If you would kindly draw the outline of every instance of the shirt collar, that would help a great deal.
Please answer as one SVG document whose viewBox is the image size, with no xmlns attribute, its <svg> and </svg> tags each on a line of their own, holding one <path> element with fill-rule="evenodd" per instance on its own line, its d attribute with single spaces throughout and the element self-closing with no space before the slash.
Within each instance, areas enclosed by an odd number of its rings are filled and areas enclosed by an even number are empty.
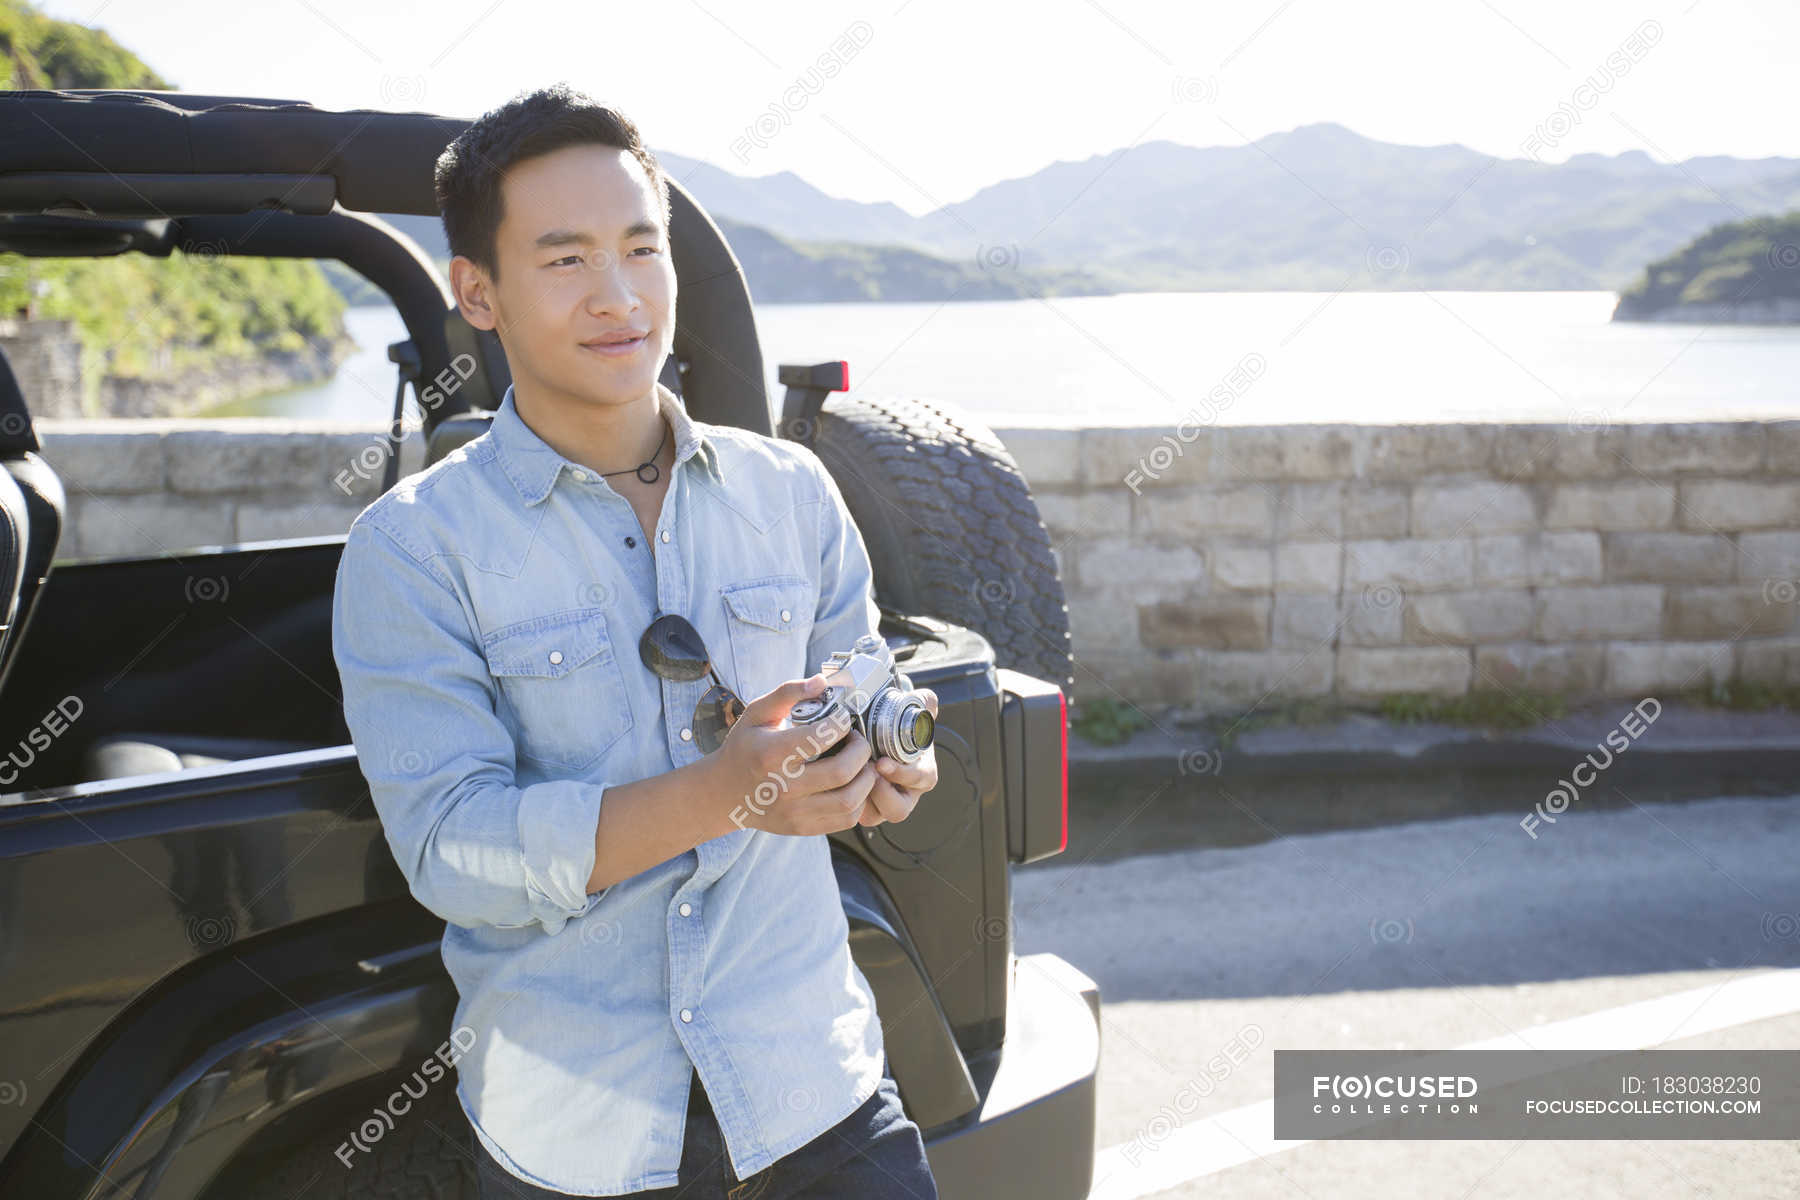
<svg viewBox="0 0 1800 1200">
<path fill-rule="evenodd" d="M 495 442 L 497 460 L 527 505 L 534 505 L 548 497 L 562 468 L 577 469 L 578 465 L 565 458 L 528 426 L 516 411 L 513 387 L 510 383 L 494 417 L 488 434 Z M 668 420 L 675 439 L 675 469 L 694 456 L 717 483 L 724 483 L 717 445 L 688 415 L 681 399 L 659 379 L 655 386 L 660 411 Z"/>
</svg>

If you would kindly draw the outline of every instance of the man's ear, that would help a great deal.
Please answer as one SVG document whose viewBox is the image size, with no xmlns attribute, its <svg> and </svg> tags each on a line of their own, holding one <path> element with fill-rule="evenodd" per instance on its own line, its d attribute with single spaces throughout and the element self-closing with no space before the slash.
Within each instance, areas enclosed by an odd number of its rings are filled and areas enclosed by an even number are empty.
<svg viewBox="0 0 1800 1200">
<path fill-rule="evenodd" d="M 483 270 L 467 256 L 457 255 L 449 263 L 451 291 L 462 315 L 469 325 L 477 329 L 491 331 L 497 328 L 498 318 L 490 303 L 491 283 Z"/>
</svg>

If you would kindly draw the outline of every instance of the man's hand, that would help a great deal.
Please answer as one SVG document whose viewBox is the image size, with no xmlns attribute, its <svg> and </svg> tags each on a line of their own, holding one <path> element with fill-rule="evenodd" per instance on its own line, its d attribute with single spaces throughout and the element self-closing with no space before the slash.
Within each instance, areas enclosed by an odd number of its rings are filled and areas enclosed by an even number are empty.
<svg viewBox="0 0 1800 1200">
<path fill-rule="evenodd" d="M 858 825 L 873 826 L 888 821 L 903 821 L 909 816 L 921 794 L 935 787 L 938 777 L 934 743 L 911 765 L 884 755 L 874 759 L 878 777 L 857 820 Z M 931 688 L 916 689 L 934 718 L 938 711 L 937 697 Z"/>
<path fill-rule="evenodd" d="M 797 836 L 831 833 L 857 825 L 871 791 L 882 780 L 870 758 L 870 746 L 845 716 L 832 723 L 793 727 L 786 721 L 793 706 L 801 700 L 821 694 L 825 685 L 823 674 L 786 682 L 748 703 L 714 754 L 718 759 L 726 803 L 735 826 Z M 830 757 L 809 761 L 843 736 L 843 747 Z"/>
</svg>

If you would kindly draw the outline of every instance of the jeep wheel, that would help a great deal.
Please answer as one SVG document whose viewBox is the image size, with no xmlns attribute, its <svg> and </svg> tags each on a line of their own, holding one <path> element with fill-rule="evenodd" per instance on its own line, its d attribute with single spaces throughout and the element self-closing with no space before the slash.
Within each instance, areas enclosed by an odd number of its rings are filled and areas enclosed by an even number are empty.
<svg viewBox="0 0 1800 1200">
<path fill-rule="evenodd" d="M 834 394 L 826 398 L 811 446 L 833 475 L 868 548 L 878 602 L 903 613 L 931 616 L 979 631 L 993 646 L 997 664 L 1057 683 L 1072 700 L 1072 653 L 1065 596 L 1046 528 L 1019 467 L 990 428 L 950 402 Z"/>
<path fill-rule="evenodd" d="M 348 1169 L 337 1154 L 367 1110 L 347 1114 L 342 1129 L 302 1145 L 240 1191 L 234 1187 L 232 1200 L 358 1200 L 478 1200 L 475 1136 L 446 1079 L 424 1096 L 366 1151 L 350 1154 Z"/>
</svg>

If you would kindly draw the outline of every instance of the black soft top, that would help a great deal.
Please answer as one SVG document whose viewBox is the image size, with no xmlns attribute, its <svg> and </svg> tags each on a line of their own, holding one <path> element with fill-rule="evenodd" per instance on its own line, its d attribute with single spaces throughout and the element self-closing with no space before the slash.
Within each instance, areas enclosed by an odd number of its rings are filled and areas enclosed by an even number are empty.
<svg viewBox="0 0 1800 1200">
<path fill-rule="evenodd" d="M 322 109 L 305 102 L 148 91 L 25 90 L 6 93 L 0 104 L 0 172 L 142 175 L 260 175 L 333 178 L 341 207 L 358 211 L 438 215 L 432 184 L 433 165 L 441 152 L 471 121 L 426 113 Z"/>
<path fill-rule="evenodd" d="M 460 351 L 474 353 L 479 368 L 458 392 L 426 414 L 427 433 L 446 415 L 497 406 L 510 376 L 498 338 L 469 329 L 430 263 L 413 243 L 371 214 L 439 215 L 433 180 L 436 159 L 473 119 L 367 109 L 333 111 L 300 101 L 149 90 L 71 89 L 0 92 L 0 249 L 53 256 L 201 248 L 274 257 L 339 257 L 392 297 L 421 358 L 421 379 L 437 379 Z M 674 353 L 680 370 L 664 373 L 697 418 L 769 434 L 772 425 L 751 296 L 740 266 L 718 227 L 679 182 L 670 177 L 670 245 L 679 288 Z"/>
</svg>

